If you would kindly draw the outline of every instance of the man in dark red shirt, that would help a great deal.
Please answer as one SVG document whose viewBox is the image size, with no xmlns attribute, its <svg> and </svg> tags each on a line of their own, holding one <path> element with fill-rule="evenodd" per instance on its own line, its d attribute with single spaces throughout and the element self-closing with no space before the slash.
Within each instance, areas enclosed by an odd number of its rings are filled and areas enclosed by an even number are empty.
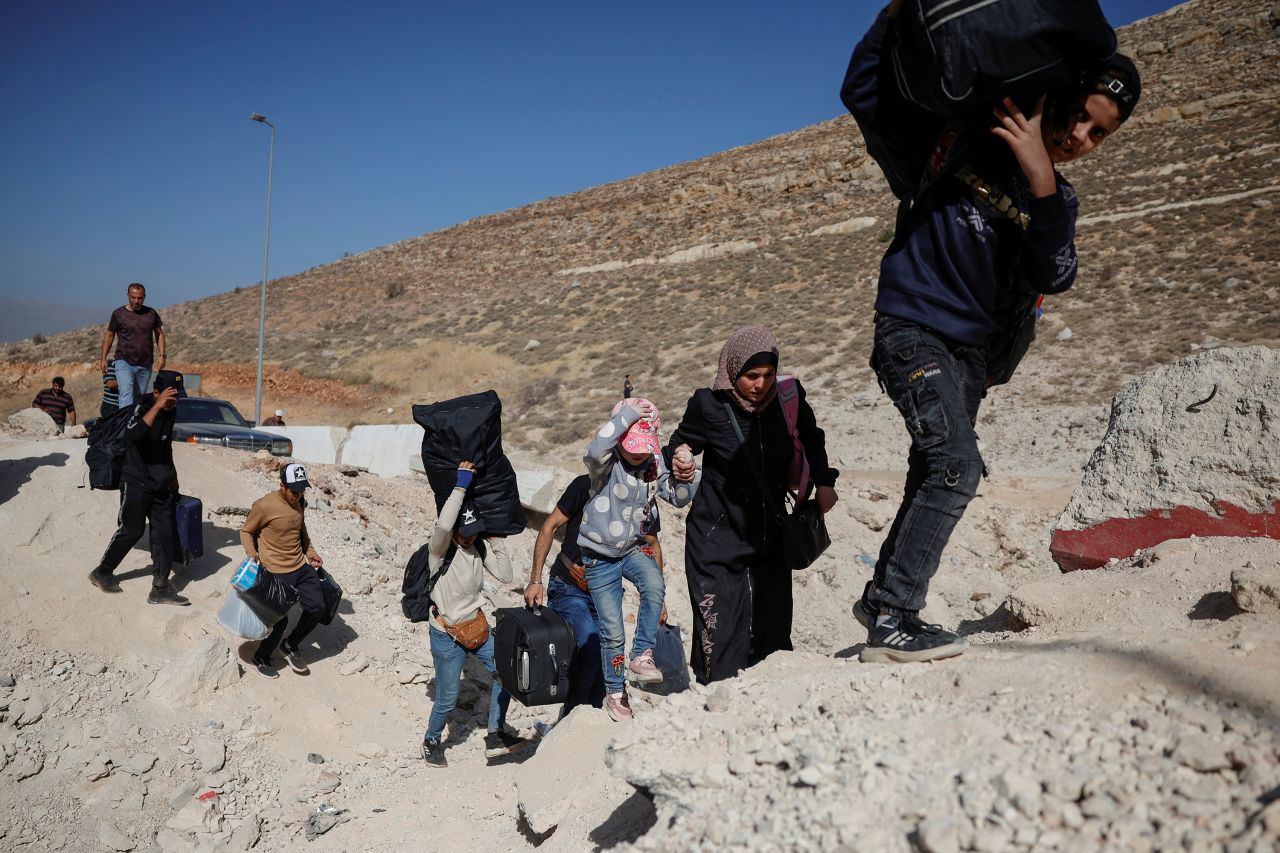
<svg viewBox="0 0 1280 853">
<path fill-rule="evenodd" d="M 166 366 L 166 341 L 159 313 L 145 304 L 145 287 L 137 282 L 128 285 L 128 303 L 113 312 L 102 340 L 100 368 L 104 373 L 113 340 L 117 340 L 114 364 L 119 396 L 118 404 L 121 409 L 128 408 L 145 393 L 153 370 L 159 371 Z"/>
<path fill-rule="evenodd" d="M 41 409 L 52 418 L 61 431 L 65 431 L 68 420 L 71 426 L 76 424 L 76 414 L 72 396 L 64 391 L 65 382 L 62 376 L 55 376 L 52 381 L 52 387 L 39 392 L 32 402 L 32 407 Z"/>
</svg>

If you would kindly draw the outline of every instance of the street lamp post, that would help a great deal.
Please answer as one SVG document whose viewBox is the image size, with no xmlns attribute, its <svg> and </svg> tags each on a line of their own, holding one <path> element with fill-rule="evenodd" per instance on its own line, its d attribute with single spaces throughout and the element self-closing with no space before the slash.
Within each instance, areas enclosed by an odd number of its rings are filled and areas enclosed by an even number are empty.
<svg viewBox="0 0 1280 853">
<path fill-rule="evenodd" d="M 261 291 L 257 357 L 254 418 L 255 425 L 261 425 L 263 370 L 263 359 L 265 343 L 265 319 L 270 235 L 272 176 L 276 128 L 264 115 L 251 113 L 251 120 L 262 123 L 271 128 L 268 168 L 266 220 L 266 232 L 264 248 L 264 258 Z"/>
</svg>

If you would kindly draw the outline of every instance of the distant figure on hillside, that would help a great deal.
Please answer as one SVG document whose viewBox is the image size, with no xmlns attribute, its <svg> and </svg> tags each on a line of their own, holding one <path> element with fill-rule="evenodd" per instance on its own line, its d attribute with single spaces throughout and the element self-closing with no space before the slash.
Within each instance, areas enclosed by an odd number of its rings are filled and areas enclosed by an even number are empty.
<svg viewBox="0 0 1280 853">
<path fill-rule="evenodd" d="M 119 384 L 115 376 L 114 367 L 115 358 L 109 358 L 102 370 L 102 401 L 100 407 L 100 417 L 105 417 L 119 409 Z"/>
<path fill-rule="evenodd" d="M 1139 75 L 1131 60 L 1119 54 L 1085 74 L 1078 92 L 1066 99 L 1040 98 L 1028 114 L 1008 97 L 990 113 L 946 120 L 903 99 L 884 54 L 894 40 L 899 0 L 892 0 L 855 49 L 840 94 L 887 175 L 897 175 L 901 202 L 897 228 L 880 266 L 871 363 L 881 385 L 904 418 L 911 442 L 904 496 L 854 615 L 870 631 L 862 661 L 922 661 L 960 655 L 967 645 L 956 634 L 920 620 L 931 579 L 954 529 L 974 495 L 985 469 L 974 428 L 980 403 L 989 387 L 1007 381 L 1031 341 L 1042 295 L 1060 293 L 1072 286 L 1078 266 L 1074 242 L 1078 201 L 1076 191 L 1054 168 L 1085 155 L 1110 137 L 1131 114 L 1141 93 Z"/>
<path fill-rule="evenodd" d="M 289 620 L 287 614 L 275 623 L 270 634 L 262 640 L 252 659 L 257 674 L 273 679 L 279 677 L 272 660 L 277 648 L 282 648 L 285 660 L 294 672 L 301 674 L 309 672 L 308 664 L 300 650 L 302 643 L 324 616 L 325 600 L 320 578 L 314 569 L 324 566 L 310 539 L 305 522 L 305 490 L 310 485 L 304 465 L 290 462 L 281 469 L 280 484 L 276 490 L 254 502 L 240 530 L 241 543 L 247 555 L 295 592 L 302 612 L 288 638 L 284 639 Z"/>
<path fill-rule="evenodd" d="M 176 592 L 169 580 L 176 544 L 177 531 L 175 517 L 179 483 L 172 452 L 172 434 L 181 374 L 166 371 L 158 376 L 156 390 L 134 402 L 126 427 L 128 443 L 122 466 L 118 528 L 110 541 L 98 567 L 88 573 L 91 583 L 107 594 L 123 591 L 113 573 L 149 525 L 153 580 L 148 603 L 187 606 L 191 602 Z"/>
<path fill-rule="evenodd" d="M 118 384 L 119 407 L 127 407 L 144 394 L 153 370 L 162 370 L 166 363 L 166 341 L 159 313 L 145 304 L 145 287 L 139 283 L 131 283 L 127 289 L 128 303 L 113 311 L 101 343 L 100 369 L 105 372 L 113 341 L 117 339 L 114 367 Z"/>
<path fill-rule="evenodd" d="M 622 399 L 632 398 L 634 389 L 630 374 L 625 374 L 624 381 Z"/>
<path fill-rule="evenodd" d="M 685 567 L 693 614 L 692 665 L 699 684 L 730 678 L 779 650 L 792 650 L 793 579 L 782 550 L 782 518 L 775 507 L 783 507 L 799 442 L 807 462 L 818 508 L 825 515 L 839 499 L 834 488 L 839 472 L 829 466 L 823 433 L 797 379 L 788 379 L 785 389 L 796 396 L 796 429 L 793 435 L 781 397 L 778 344 L 770 329 L 756 325 L 740 328 L 723 345 L 713 386 L 695 391 L 664 452 L 678 476 L 694 469 L 693 455 L 702 454 L 703 483 L 686 520 Z"/>
<path fill-rule="evenodd" d="M 55 376 L 52 380 L 50 388 L 41 390 L 32 401 L 32 407 L 40 409 L 50 416 L 61 431 L 65 432 L 66 425 L 76 425 L 76 413 L 72 396 L 64 391 L 65 381 L 62 376 Z"/>
<path fill-rule="evenodd" d="M 282 427 L 286 426 L 283 416 L 285 412 L 281 409 L 276 409 L 273 415 L 263 420 L 262 426 L 269 426 Z"/>
</svg>

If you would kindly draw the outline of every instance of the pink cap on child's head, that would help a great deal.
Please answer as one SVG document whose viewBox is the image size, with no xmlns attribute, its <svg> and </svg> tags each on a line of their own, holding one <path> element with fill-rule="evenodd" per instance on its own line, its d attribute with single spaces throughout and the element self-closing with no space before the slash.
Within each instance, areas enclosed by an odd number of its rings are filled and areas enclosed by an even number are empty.
<svg viewBox="0 0 1280 853">
<path fill-rule="evenodd" d="M 630 453 L 657 453 L 660 449 L 659 432 L 661 421 L 657 407 L 644 398 L 626 398 L 614 406 L 611 415 L 617 415 L 624 406 L 639 410 L 641 404 L 648 404 L 652 409 L 653 413 L 649 419 L 642 419 L 633 424 L 623 435 L 619 442 L 622 448 Z"/>
</svg>

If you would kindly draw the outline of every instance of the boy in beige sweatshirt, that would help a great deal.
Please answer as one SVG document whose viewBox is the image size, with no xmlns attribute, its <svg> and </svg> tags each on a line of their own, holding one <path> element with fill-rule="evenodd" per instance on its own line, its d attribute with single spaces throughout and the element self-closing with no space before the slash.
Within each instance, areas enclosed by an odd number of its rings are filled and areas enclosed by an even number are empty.
<svg viewBox="0 0 1280 853">
<path fill-rule="evenodd" d="M 455 706 L 466 656 L 473 653 L 491 674 L 490 706 L 485 747 L 486 757 L 492 758 L 524 748 L 529 742 L 505 731 L 505 719 L 511 696 L 497 680 L 493 639 L 481 608 L 485 571 L 502 584 L 513 581 L 513 571 L 503 538 L 480 538 L 485 526 L 475 507 L 463 501 L 474 477 L 475 465 L 465 461 L 460 463 L 455 487 L 441 508 L 429 544 L 429 570 L 432 576 L 440 575 L 431 593 L 432 609 L 429 638 L 435 673 L 435 696 L 421 752 L 428 767 L 448 767 L 441 740 L 447 719 Z M 482 639 L 475 647 L 463 644 Z"/>
<path fill-rule="evenodd" d="M 281 482 L 278 489 L 255 502 L 240 531 L 241 541 L 247 555 L 295 592 L 302 610 L 300 617 L 282 648 L 285 660 L 296 673 L 305 674 L 310 670 L 299 650 L 301 644 L 322 618 L 325 608 L 322 586 L 314 567 L 323 567 L 323 561 L 312 545 L 305 524 L 305 490 L 309 484 L 304 466 L 298 463 L 290 463 L 281 470 Z M 286 613 L 273 627 L 271 632 L 260 644 L 252 659 L 257 673 L 268 678 L 277 678 L 278 674 L 271 661 L 288 625 L 288 617 Z"/>
</svg>

